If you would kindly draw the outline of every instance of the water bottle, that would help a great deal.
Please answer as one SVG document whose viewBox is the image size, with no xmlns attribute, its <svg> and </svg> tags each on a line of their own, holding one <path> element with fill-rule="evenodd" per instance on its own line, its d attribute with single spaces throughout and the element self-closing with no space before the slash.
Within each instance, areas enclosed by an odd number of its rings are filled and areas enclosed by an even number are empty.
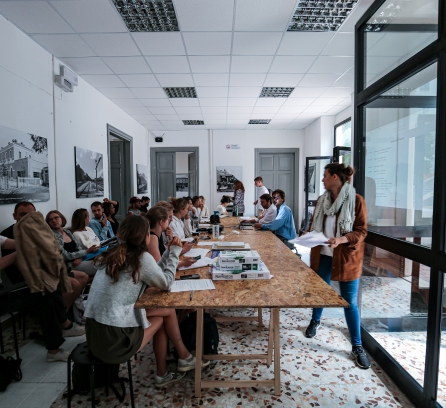
<svg viewBox="0 0 446 408">
<path fill-rule="evenodd" d="M 196 232 L 196 230 L 199 226 L 199 218 L 197 216 L 193 216 L 195 217 L 192 217 L 192 226 L 193 230 L 195 230 Z"/>
<path fill-rule="evenodd" d="M 233 216 L 234 214 L 237 218 L 238 216 L 238 205 L 235 205 L 234 207 Z"/>
<path fill-rule="evenodd" d="M 219 237 L 220 229 L 218 224 L 214 224 L 212 227 L 212 236 L 214 239 L 218 239 Z"/>
</svg>

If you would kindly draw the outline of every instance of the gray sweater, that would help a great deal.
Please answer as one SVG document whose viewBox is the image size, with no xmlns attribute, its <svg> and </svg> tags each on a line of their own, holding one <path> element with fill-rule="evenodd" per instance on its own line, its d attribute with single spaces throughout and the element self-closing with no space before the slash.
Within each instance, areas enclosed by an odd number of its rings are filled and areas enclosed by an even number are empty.
<svg viewBox="0 0 446 408">
<path fill-rule="evenodd" d="M 137 327 L 141 326 L 144 329 L 150 326 L 144 309 L 135 309 L 134 306 L 139 297 L 144 291 L 149 286 L 157 287 L 164 290 L 168 290 L 171 286 L 175 279 L 175 274 L 181 248 L 173 245 L 170 250 L 166 250 L 158 264 L 150 254 L 146 252 L 141 256 L 140 281 L 136 284 L 133 283 L 131 273 L 124 271 L 120 273 L 118 282 L 114 283 L 111 277 L 107 275 L 104 268 L 98 270 L 92 283 L 84 315 L 88 318 L 94 319 L 98 322 L 107 325 L 117 327 Z"/>
</svg>

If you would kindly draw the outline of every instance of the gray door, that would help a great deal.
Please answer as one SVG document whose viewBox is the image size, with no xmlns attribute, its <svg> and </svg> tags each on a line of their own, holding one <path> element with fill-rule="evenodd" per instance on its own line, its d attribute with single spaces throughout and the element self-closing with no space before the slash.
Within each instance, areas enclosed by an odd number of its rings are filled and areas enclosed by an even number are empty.
<svg viewBox="0 0 446 408">
<path fill-rule="evenodd" d="M 156 166 L 151 170 L 155 172 L 155 184 L 156 188 L 154 189 L 155 195 L 153 202 L 155 203 L 162 200 L 168 200 L 169 197 L 175 197 L 176 177 L 176 156 L 175 152 L 156 152 Z"/>
<path fill-rule="evenodd" d="M 192 197 L 196 196 L 198 192 L 196 182 L 196 157 L 195 153 L 192 153 L 188 154 L 188 179 L 189 181 L 188 188 L 189 189 L 188 194 L 191 198 Z"/>
<path fill-rule="evenodd" d="M 284 191 L 286 196 L 286 203 L 292 210 L 295 214 L 295 223 L 297 223 L 296 218 L 297 214 L 295 206 L 295 191 L 294 186 L 296 185 L 295 180 L 298 180 L 297 173 L 297 169 L 295 169 L 295 153 L 260 153 L 256 164 L 256 175 L 263 177 L 263 184 L 271 190 L 280 189 Z"/>
<path fill-rule="evenodd" d="M 126 215 L 127 201 L 127 190 L 126 192 L 127 183 L 125 182 L 126 176 L 125 177 L 126 167 L 124 149 L 124 142 L 120 141 L 110 141 L 110 148 L 109 152 L 110 168 L 111 173 L 110 175 L 111 199 L 118 202 L 120 204 L 118 214 L 117 212 L 116 217 L 120 222 Z"/>
</svg>

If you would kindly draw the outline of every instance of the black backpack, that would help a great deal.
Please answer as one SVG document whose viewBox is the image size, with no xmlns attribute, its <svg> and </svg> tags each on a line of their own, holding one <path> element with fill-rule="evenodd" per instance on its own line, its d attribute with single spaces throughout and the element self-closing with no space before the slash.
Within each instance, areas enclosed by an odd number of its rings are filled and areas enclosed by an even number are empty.
<svg viewBox="0 0 446 408">
<path fill-rule="evenodd" d="M 272 198 L 273 192 L 273 190 L 269 188 L 267 188 L 268 192 L 268 193 Z"/>
<path fill-rule="evenodd" d="M 207 313 L 204 313 L 203 328 L 203 348 L 204 354 L 218 354 L 219 335 L 216 320 Z M 180 330 L 183 342 L 186 348 L 191 351 L 196 349 L 196 312 L 189 314 L 189 316 L 180 323 Z M 174 351 L 175 358 L 178 359 L 178 354 Z"/>
<path fill-rule="evenodd" d="M 15 359 L 10 356 L 5 358 L 2 356 L 0 356 L 0 391 L 4 392 L 9 384 L 13 381 L 11 380 L 20 381 L 22 378 L 22 373 L 20 367 L 22 359 Z"/>
</svg>

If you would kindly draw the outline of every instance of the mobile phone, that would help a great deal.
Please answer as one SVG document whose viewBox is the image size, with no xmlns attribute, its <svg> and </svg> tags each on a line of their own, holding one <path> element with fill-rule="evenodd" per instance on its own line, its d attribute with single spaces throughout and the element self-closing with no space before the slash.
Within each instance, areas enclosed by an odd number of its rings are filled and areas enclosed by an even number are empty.
<svg viewBox="0 0 446 408">
<path fill-rule="evenodd" d="M 200 275 L 196 274 L 191 274 L 193 275 L 184 275 L 180 276 L 180 280 L 196 279 L 200 279 Z"/>
<path fill-rule="evenodd" d="M 195 257 L 190 257 L 187 259 L 195 260 L 196 261 L 200 259 L 201 259 L 201 255 L 199 255 Z"/>
</svg>

